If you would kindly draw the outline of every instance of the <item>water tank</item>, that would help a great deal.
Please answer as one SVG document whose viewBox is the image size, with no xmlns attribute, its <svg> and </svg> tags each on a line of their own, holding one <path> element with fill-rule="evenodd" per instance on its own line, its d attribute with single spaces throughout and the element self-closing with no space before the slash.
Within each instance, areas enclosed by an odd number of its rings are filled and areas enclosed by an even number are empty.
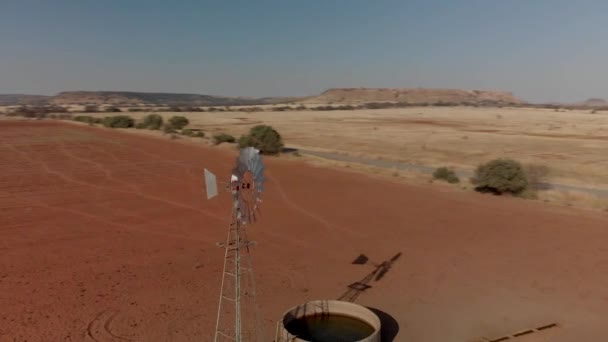
<svg viewBox="0 0 608 342">
<path fill-rule="evenodd" d="M 380 320 L 375 313 L 363 306 L 353 303 L 335 300 L 316 300 L 299 305 L 288 310 L 283 316 L 277 327 L 276 342 L 380 342 L 381 337 L 380 333 L 381 327 Z"/>
</svg>

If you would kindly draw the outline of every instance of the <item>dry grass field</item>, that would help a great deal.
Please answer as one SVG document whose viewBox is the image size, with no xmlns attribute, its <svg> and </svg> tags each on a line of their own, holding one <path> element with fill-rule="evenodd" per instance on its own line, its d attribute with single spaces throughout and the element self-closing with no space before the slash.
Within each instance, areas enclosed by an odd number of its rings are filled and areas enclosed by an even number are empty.
<svg viewBox="0 0 608 342">
<path fill-rule="evenodd" d="M 549 179 L 558 183 L 608 188 L 608 113 L 591 114 L 587 111 L 556 112 L 552 110 L 509 108 L 462 108 L 421 107 L 416 108 L 345 111 L 261 112 L 257 113 L 228 112 L 212 113 L 165 113 L 166 118 L 172 115 L 184 115 L 191 120 L 190 126 L 211 133 L 224 132 L 239 136 L 256 124 L 270 124 L 283 135 L 287 146 L 315 150 L 325 150 L 375 159 L 379 158 L 428 166 L 452 166 L 459 169 L 472 170 L 479 164 L 494 158 L 505 157 L 517 159 L 523 163 L 544 165 L 550 168 Z M 134 117 L 142 117 L 147 113 L 128 113 Z"/>
<path fill-rule="evenodd" d="M 264 112 L 253 113 L 231 112 L 209 113 L 179 113 L 190 118 L 192 128 L 199 128 L 211 134 L 223 132 L 239 136 L 256 124 L 270 124 L 283 135 L 287 146 L 310 150 L 327 151 L 371 159 L 400 162 L 430 167 L 448 166 L 470 173 L 481 163 L 496 158 L 506 157 L 518 160 L 525 164 L 548 167 L 548 173 L 543 180 L 552 183 L 607 190 L 608 183 L 608 113 L 601 112 L 592 114 L 588 111 L 556 111 L 548 109 L 445 107 L 420 107 L 416 108 L 343 111 Z M 574 201 L 584 200 L 589 203 L 589 196 L 551 191 L 543 195 L 554 198 L 577 197 Z M 137 118 L 146 113 L 129 113 Z M 165 113 L 167 117 L 177 113 Z"/>
<path fill-rule="evenodd" d="M 287 146 L 308 151 L 320 151 L 372 160 L 433 168 L 447 165 L 466 175 L 473 172 L 477 165 L 495 158 L 513 158 L 527 165 L 546 167 L 548 171 L 541 181 L 567 186 L 538 194 L 543 200 L 604 210 L 608 207 L 608 199 L 603 198 L 608 188 L 608 112 L 592 113 L 588 110 L 561 110 L 513 108 L 431 107 L 341 111 L 316 111 L 260 112 L 250 113 L 231 111 L 222 112 L 160 113 L 167 118 L 176 114 L 189 117 L 191 128 L 201 129 L 209 136 L 219 133 L 228 133 L 238 137 L 256 124 L 270 124 L 281 133 Z M 404 171 L 355 162 L 331 161 L 314 158 L 313 163 L 323 163 L 329 166 L 339 166 L 409 179 L 428 180 L 428 171 L 423 175 L 414 170 Z M 137 119 L 146 116 L 147 112 L 124 112 Z M 578 191 L 579 188 L 599 189 L 603 194 Z M 113 115 L 99 112 L 98 116 Z M 471 187 L 465 184 L 460 187 Z"/>
</svg>

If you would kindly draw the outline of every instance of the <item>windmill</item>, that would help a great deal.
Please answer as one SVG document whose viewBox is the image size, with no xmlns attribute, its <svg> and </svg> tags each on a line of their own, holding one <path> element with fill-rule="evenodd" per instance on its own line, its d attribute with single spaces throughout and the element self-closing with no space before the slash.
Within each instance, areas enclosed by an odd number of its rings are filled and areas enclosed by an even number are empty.
<svg viewBox="0 0 608 342">
<path fill-rule="evenodd" d="M 251 261 L 251 247 L 256 243 L 247 238 L 245 227 L 256 221 L 264 180 L 263 174 L 264 168 L 259 150 L 250 147 L 241 149 L 230 179 L 230 191 L 232 195 L 232 204 L 231 221 L 225 242 L 217 245 L 225 249 L 225 253 L 214 341 L 235 341 L 239 342 L 252 341 L 263 341 L 263 330 L 256 301 L 255 284 Z M 217 182 L 214 174 L 205 169 L 204 173 L 208 200 L 217 196 Z"/>
</svg>

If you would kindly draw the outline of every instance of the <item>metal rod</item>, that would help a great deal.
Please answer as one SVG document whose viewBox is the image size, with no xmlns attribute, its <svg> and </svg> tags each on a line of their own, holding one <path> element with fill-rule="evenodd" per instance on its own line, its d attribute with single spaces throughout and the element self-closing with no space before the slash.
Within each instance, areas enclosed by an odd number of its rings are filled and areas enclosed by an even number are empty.
<svg viewBox="0 0 608 342">
<path fill-rule="evenodd" d="M 216 323 L 216 333 L 214 339 L 216 341 L 218 341 L 218 335 L 220 332 L 220 316 L 222 305 L 222 303 L 223 291 L 220 290 L 220 295 L 218 307 L 218 311 Z M 225 250 L 224 266 L 223 271 L 224 273 L 225 271 L 228 258 L 228 248 L 226 247 Z M 223 272 L 222 276 L 221 284 L 221 288 L 222 290 L 224 286 L 225 276 Z M 231 233 L 227 234 L 226 242 L 226 246 L 227 246 L 229 245 L 230 239 L 230 234 Z"/>
<path fill-rule="evenodd" d="M 235 286 L 236 296 L 235 309 L 236 313 L 235 336 L 237 342 L 241 342 L 241 323 L 240 300 L 240 249 L 241 245 L 240 236 L 240 221 L 238 218 L 238 213 L 240 209 L 237 206 L 236 235 L 236 245 L 235 268 Z"/>
</svg>

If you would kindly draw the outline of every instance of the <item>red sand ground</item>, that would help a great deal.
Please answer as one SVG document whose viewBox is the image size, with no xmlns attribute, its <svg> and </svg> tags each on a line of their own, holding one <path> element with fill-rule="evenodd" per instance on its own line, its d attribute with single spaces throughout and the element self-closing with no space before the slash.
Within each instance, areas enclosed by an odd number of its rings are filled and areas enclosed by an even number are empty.
<svg viewBox="0 0 608 342">
<path fill-rule="evenodd" d="M 249 230 L 258 243 L 255 253 L 259 298 L 266 321 L 266 336 L 273 334 L 273 324 L 287 308 L 307 300 L 338 298 L 347 285 L 364 277 L 372 268 L 349 264 L 360 252 L 379 262 L 403 252 L 386 276 L 361 295 L 356 302 L 385 311 L 399 323 L 395 341 L 467 341 L 484 336 L 490 338 L 553 322 L 563 325 L 553 330 L 551 342 L 608 340 L 608 215 L 550 207 L 530 201 L 444 191 L 437 187 L 405 186 L 361 175 L 311 167 L 295 162 L 267 158 L 268 181 L 261 221 Z M 208 202 L 204 197 L 202 168 L 209 167 L 219 175 L 228 175 L 235 156 L 226 151 L 95 128 L 47 122 L 0 122 L 0 341 L 212 341 L 223 253 L 214 243 L 225 239 L 229 207 L 227 194 Z"/>
</svg>

